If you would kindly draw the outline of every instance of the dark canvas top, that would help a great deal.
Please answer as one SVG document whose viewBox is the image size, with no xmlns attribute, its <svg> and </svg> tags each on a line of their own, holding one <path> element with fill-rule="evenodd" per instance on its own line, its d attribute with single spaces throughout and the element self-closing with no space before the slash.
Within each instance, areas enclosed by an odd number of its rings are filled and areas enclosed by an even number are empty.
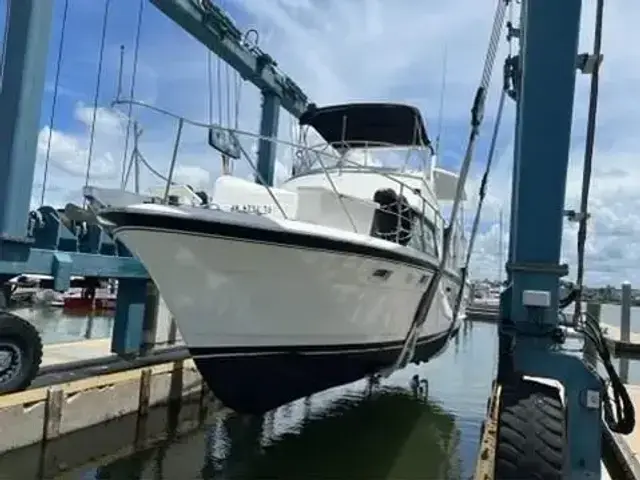
<svg viewBox="0 0 640 480">
<path fill-rule="evenodd" d="M 352 103 L 319 108 L 313 103 L 300 118 L 300 125 L 308 125 L 312 127 L 329 143 L 339 149 L 338 144 L 344 141 L 346 148 L 363 148 L 368 141 L 370 147 L 385 145 L 404 146 L 429 146 L 430 143 L 422 117 L 418 109 L 409 105 L 385 103 Z"/>
</svg>

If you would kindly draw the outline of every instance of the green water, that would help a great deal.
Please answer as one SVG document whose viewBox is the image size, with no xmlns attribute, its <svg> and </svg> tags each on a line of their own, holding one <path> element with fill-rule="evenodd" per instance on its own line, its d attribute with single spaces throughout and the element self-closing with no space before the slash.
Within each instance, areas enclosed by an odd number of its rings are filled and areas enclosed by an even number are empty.
<svg viewBox="0 0 640 480">
<path fill-rule="evenodd" d="M 464 479 L 473 475 L 481 424 L 496 365 L 496 325 L 468 322 L 442 356 L 427 364 L 416 366 L 412 365 L 373 388 L 363 381 L 318 394 L 283 407 L 261 418 L 251 418 L 232 415 L 217 418 L 200 430 L 124 457 L 115 450 L 83 467 L 76 459 L 57 457 L 56 464 L 73 466 L 73 472 L 61 475 L 60 480 L 135 479 L 175 480 L 180 479 L 349 479 L 353 480 L 400 479 Z M 47 342 L 61 342 L 109 336 L 113 319 L 102 317 L 67 317 L 59 310 L 44 311 L 25 310 L 20 313 L 34 323 Z M 9 466 L 0 459 L 0 471 L 13 472 L 11 478 L 27 478 L 24 463 L 9 460 Z M 416 392 L 410 385 L 415 374 L 428 383 L 427 392 Z M 630 367 L 630 382 L 640 383 L 640 362 L 632 361 Z"/>
<path fill-rule="evenodd" d="M 100 479 L 308 479 L 467 479 L 473 472 L 481 423 L 495 367 L 495 326 L 478 323 L 467 327 L 442 356 L 425 365 L 408 367 L 372 389 L 363 381 L 328 391 L 283 407 L 261 418 L 252 419 L 233 415 L 221 418 L 200 431 L 118 460 L 100 461 L 63 478 Z M 416 392 L 410 385 L 412 377 L 417 374 L 428 383 L 428 393 Z"/>
</svg>

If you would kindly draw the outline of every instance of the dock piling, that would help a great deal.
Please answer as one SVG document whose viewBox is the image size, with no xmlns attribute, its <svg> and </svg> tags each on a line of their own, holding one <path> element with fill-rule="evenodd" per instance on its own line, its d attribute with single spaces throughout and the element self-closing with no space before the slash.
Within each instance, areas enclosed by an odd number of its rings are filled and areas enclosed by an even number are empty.
<svg viewBox="0 0 640 480">
<path fill-rule="evenodd" d="M 631 330 L 630 326 L 631 312 L 631 284 L 626 281 L 621 284 L 621 308 L 620 329 L 621 333 L 620 340 L 624 342 L 629 342 Z"/>
<path fill-rule="evenodd" d="M 631 283 L 626 281 L 622 283 L 621 289 L 622 293 L 621 298 L 620 335 L 620 342 L 631 343 Z M 629 373 L 629 359 L 622 357 L 619 363 L 619 375 L 623 383 L 628 383 Z"/>
<path fill-rule="evenodd" d="M 592 341 L 585 337 L 584 342 L 583 359 L 584 357 L 585 362 L 594 367 L 597 365 L 598 355 L 595 346 Z M 601 316 L 601 303 L 591 303 L 591 302 L 587 304 L 586 313 L 600 324 Z"/>
</svg>

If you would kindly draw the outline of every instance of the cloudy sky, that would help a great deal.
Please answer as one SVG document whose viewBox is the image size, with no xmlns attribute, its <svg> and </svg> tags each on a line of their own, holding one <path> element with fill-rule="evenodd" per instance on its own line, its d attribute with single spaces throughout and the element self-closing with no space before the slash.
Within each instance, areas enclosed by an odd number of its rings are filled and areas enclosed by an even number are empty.
<svg viewBox="0 0 640 480">
<path fill-rule="evenodd" d="M 242 30 L 254 28 L 260 32 L 259 43 L 317 104 L 362 100 L 387 100 L 418 104 L 434 137 L 438 131 L 444 51 L 448 60 L 441 137 L 441 161 L 447 168 L 458 169 L 468 130 L 469 110 L 480 77 L 496 0 L 399 0 L 391 1 L 375 0 L 218 0 Z M 607 2 L 605 15 L 604 54 L 594 177 L 591 199 L 592 219 L 587 250 L 587 282 L 592 285 L 617 283 L 627 279 L 639 285 L 640 250 L 630 247 L 640 235 L 640 195 L 634 186 L 640 179 L 640 165 L 634 157 L 640 146 L 640 113 L 630 97 L 631 86 L 640 80 L 640 62 L 633 38 L 639 36 L 640 4 L 635 0 Z M 64 1 L 55 0 L 55 15 L 32 201 L 39 206 L 44 182 L 43 169 L 49 149 L 50 166 L 45 191 L 45 203 L 60 204 L 77 200 L 86 177 L 103 14 L 106 0 L 70 0 L 54 122 L 50 121 Z M 147 1 L 144 7 L 134 95 L 136 99 L 165 108 L 195 120 L 208 121 L 210 106 L 207 51 Z M 90 184 L 119 186 L 124 152 L 124 121 L 110 105 L 118 89 L 120 47 L 125 47 L 121 92 L 128 97 L 131 87 L 134 47 L 139 0 L 111 0 L 90 170 Z M 506 222 L 512 159 L 514 106 L 510 101 L 506 108 L 493 176 L 474 257 L 473 277 L 497 277 L 499 241 L 498 214 L 504 208 Z M 219 157 L 205 145 L 206 132 L 189 126 L 184 132 L 180 153 L 179 180 L 209 189 L 220 169 Z M 176 126 L 173 119 L 135 110 L 144 130 L 139 147 L 154 168 L 166 173 Z M 588 77 L 579 77 L 566 206 L 577 209 L 580 187 L 588 87 Z M 221 72 L 222 85 L 217 83 L 217 61 L 212 60 L 214 122 L 222 109 L 222 121 L 235 123 L 236 90 L 234 73 L 223 66 Z M 469 192 L 474 198 L 484 163 L 498 97 L 499 75 L 495 75 L 481 140 L 474 163 Z M 259 120 L 259 94 L 253 85 L 245 84 L 240 87 L 238 123 L 243 130 L 257 131 Z M 594 2 L 585 2 L 581 51 L 591 49 Z M 575 265 L 575 228 L 567 226 L 563 240 L 564 260 Z M 280 138 L 289 139 L 293 120 L 283 111 L 280 122 Z M 286 174 L 288 156 L 282 152 L 279 175 Z M 145 173 L 143 187 L 161 184 Z M 504 46 L 499 56 L 498 73 L 506 51 Z M 246 174 L 246 166 L 236 165 L 237 173 Z M 474 208 L 472 197 L 466 212 Z"/>
</svg>

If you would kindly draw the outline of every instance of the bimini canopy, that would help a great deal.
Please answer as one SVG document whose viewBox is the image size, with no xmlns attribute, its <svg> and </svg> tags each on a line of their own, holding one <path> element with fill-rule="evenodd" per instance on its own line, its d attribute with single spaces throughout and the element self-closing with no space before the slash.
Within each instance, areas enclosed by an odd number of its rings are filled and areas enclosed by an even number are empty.
<svg viewBox="0 0 640 480">
<path fill-rule="evenodd" d="M 338 150 L 347 150 L 353 148 L 373 147 L 377 146 L 430 147 L 430 141 L 422 117 L 418 109 L 409 105 L 385 103 L 352 103 L 319 108 L 314 104 L 310 104 L 307 110 L 300 118 L 299 124 L 313 127 L 324 139 L 328 143 Z"/>
</svg>

